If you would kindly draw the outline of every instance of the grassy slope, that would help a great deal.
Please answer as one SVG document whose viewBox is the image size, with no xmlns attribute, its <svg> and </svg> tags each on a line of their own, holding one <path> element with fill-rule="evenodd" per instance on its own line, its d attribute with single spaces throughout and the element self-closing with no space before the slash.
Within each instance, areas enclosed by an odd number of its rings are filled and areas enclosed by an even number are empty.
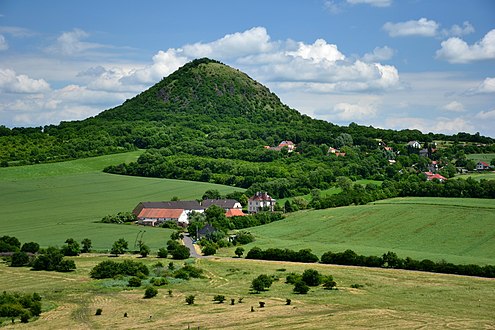
<svg viewBox="0 0 495 330">
<path fill-rule="evenodd" d="M 235 188 L 204 183 L 159 179 L 120 176 L 103 173 L 101 169 L 108 165 L 137 159 L 139 152 L 98 157 L 60 163 L 26 166 L 0 169 L 0 207 L 2 214 L 0 221 L 0 235 L 12 235 L 18 237 L 22 242 L 35 241 L 43 246 L 54 245 L 62 245 L 66 238 L 71 237 L 79 241 L 87 237 L 91 239 L 95 249 L 109 249 L 116 239 L 123 237 L 127 240 L 132 248 L 140 230 L 147 230 L 142 239 L 153 249 L 163 247 L 172 231 L 159 228 L 141 227 L 126 225 L 113 225 L 94 223 L 104 216 L 122 211 L 130 211 L 141 201 L 170 200 L 174 195 L 183 200 L 200 198 L 207 189 L 217 189 L 222 193 L 231 191 Z"/>
<path fill-rule="evenodd" d="M 495 200 L 428 198 L 404 198 L 384 201 L 372 205 L 347 207 L 313 211 L 303 211 L 292 214 L 282 221 L 250 229 L 256 237 L 256 241 L 246 246 L 246 251 L 253 246 L 266 247 L 285 247 L 293 249 L 310 248 L 319 255 L 327 251 L 337 252 L 352 249 L 360 254 L 371 255 L 380 255 L 390 250 L 402 257 L 409 256 L 418 259 L 428 258 L 436 261 L 444 259 L 450 262 L 461 263 L 495 264 Z M 229 250 L 225 253 L 233 253 Z"/>
<path fill-rule="evenodd" d="M 203 259 L 198 261 L 198 266 L 205 270 L 206 278 L 171 284 L 160 288 L 158 296 L 152 299 L 143 299 L 144 288 L 128 290 L 106 288 L 105 283 L 116 282 L 112 280 L 97 281 L 89 279 L 88 272 L 97 262 L 109 259 L 106 257 L 83 256 L 74 258 L 78 268 L 75 272 L 66 274 L 45 272 L 33 272 L 25 268 L 10 268 L 0 263 L 0 290 L 38 291 L 42 296 L 44 309 L 39 320 L 25 325 L 15 324 L 14 328 L 59 329 L 155 328 L 166 329 L 185 329 L 189 328 L 214 329 L 321 329 L 377 328 L 400 329 L 491 328 L 495 327 L 495 289 L 494 280 L 481 278 L 381 269 L 372 269 L 326 265 L 306 265 L 294 263 L 263 262 L 240 259 Z M 328 291 L 315 287 L 306 295 L 292 294 L 292 286 L 283 283 L 288 272 L 302 273 L 307 268 L 317 269 L 320 273 L 333 275 L 339 290 Z M 249 294 L 250 281 L 261 273 L 281 277 L 269 290 L 260 294 Z M 212 300 L 216 294 L 226 295 L 227 301 L 223 304 L 216 304 Z M 185 304 L 185 297 L 191 294 L 196 295 L 195 304 L 191 306 Z M 359 289 L 349 288 L 354 282 L 365 286 Z M 102 316 L 94 316 L 96 308 L 103 308 Z M 258 308 L 258 301 L 266 302 L 265 309 Z M 293 300 L 291 306 L 285 306 L 286 298 Z M 146 263 L 154 263 L 157 259 L 147 258 Z M 230 298 L 236 299 L 235 306 L 230 305 Z M 10 321 L 6 319 L 6 328 L 12 328 Z M 237 303 L 239 297 L 243 297 L 243 303 Z M 169 289 L 173 291 L 172 298 L 168 294 Z M 252 305 L 256 312 L 250 311 Z"/>
<path fill-rule="evenodd" d="M 495 159 L 495 153 L 491 153 L 487 154 L 469 154 L 465 156 L 469 159 L 471 159 L 477 161 L 483 161 L 488 163 L 489 164 L 492 159 Z"/>
</svg>

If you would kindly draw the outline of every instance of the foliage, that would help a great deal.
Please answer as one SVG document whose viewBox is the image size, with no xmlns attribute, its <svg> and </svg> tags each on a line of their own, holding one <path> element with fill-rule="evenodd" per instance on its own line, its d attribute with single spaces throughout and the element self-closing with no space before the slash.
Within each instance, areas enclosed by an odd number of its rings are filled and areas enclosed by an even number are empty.
<svg viewBox="0 0 495 330">
<path fill-rule="evenodd" d="M 204 256 L 214 255 L 216 253 L 216 249 L 214 245 L 212 244 L 207 244 L 202 248 L 202 252 Z"/>
<path fill-rule="evenodd" d="M 41 313 L 41 298 L 39 294 L 35 293 L 31 294 L 11 293 L 4 291 L 0 296 L 0 317 L 7 317 L 12 319 L 12 322 L 15 318 L 19 317 L 23 323 L 27 323 L 29 319 L 34 316 L 39 316 Z"/>
<path fill-rule="evenodd" d="M 252 280 L 251 288 L 256 292 L 266 291 L 272 284 L 273 282 L 272 278 L 265 274 L 262 274 Z"/>
<path fill-rule="evenodd" d="M 119 239 L 113 243 L 111 250 L 111 253 L 118 257 L 119 254 L 123 254 L 128 248 L 128 242 L 123 238 L 121 238 Z"/>
<path fill-rule="evenodd" d="M 322 280 L 322 276 L 317 270 L 311 269 L 306 269 L 303 273 L 301 279 L 304 282 L 309 286 L 318 286 L 321 284 Z"/>
<path fill-rule="evenodd" d="M 21 267 L 29 265 L 30 259 L 26 252 L 22 251 L 17 251 L 19 252 L 14 252 L 11 258 L 11 267 Z"/>
<path fill-rule="evenodd" d="M 255 240 L 253 235 L 249 232 L 245 231 L 239 231 L 235 236 L 234 240 L 234 244 L 238 244 L 243 245 L 248 244 L 254 241 Z"/>
<path fill-rule="evenodd" d="M 36 253 L 39 251 L 40 247 L 38 243 L 34 242 L 26 242 L 28 243 L 24 243 L 21 248 L 21 251 L 26 252 L 32 253 Z"/>
<path fill-rule="evenodd" d="M 148 256 L 148 255 L 150 252 L 150 248 L 145 244 L 141 241 L 139 243 L 139 253 L 143 258 Z"/>
<path fill-rule="evenodd" d="M 244 250 L 245 251 L 243 247 L 237 247 L 234 253 L 235 253 L 235 254 L 238 258 L 242 258 L 240 257 L 244 254 Z"/>
<path fill-rule="evenodd" d="M 164 247 L 160 248 L 157 252 L 157 256 L 160 258 L 167 258 L 168 254 L 168 249 Z"/>
<path fill-rule="evenodd" d="M 65 241 L 66 245 L 61 248 L 61 252 L 65 255 L 63 256 L 75 256 L 79 255 L 80 251 L 80 246 L 78 242 L 71 238 L 70 238 Z"/>
<path fill-rule="evenodd" d="M 32 269 L 37 271 L 41 270 L 67 272 L 76 269 L 76 266 L 73 260 L 65 260 L 62 251 L 54 247 L 50 247 L 45 250 L 42 250 L 38 256 L 34 260 L 32 264 Z"/>
<path fill-rule="evenodd" d="M 82 248 L 81 249 L 81 253 L 89 253 L 91 250 L 92 245 L 92 241 L 88 238 L 86 238 L 81 241 Z"/>
<path fill-rule="evenodd" d="M 21 244 L 19 240 L 15 237 L 13 237 L 5 235 L 5 236 L 0 237 L 0 252 L 14 252 L 18 251 L 21 246 Z"/>
<path fill-rule="evenodd" d="M 213 299 L 215 301 L 219 303 L 223 303 L 225 300 L 226 299 L 224 295 L 215 295 Z"/>
<path fill-rule="evenodd" d="M 141 278 L 137 277 L 138 276 L 134 276 L 130 278 L 129 278 L 128 282 L 128 286 L 131 287 L 140 287 L 142 282 Z"/>
<path fill-rule="evenodd" d="M 331 290 L 336 287 L 336 283 L 331 275 L 326 275 L 328 276 L 324 276 L 322 281 L 324 289 Z M 361 286 L 357 285 L 351 285 L 351 287 L 355 288 L 359 288 Z"/>
<path fill-rule="evenodd" d="M 99 316 L 100 315 L 102 314 L 102 309 L 101 308 L 97 308 L 96 313 L 95 311 L 95 315 Z"/>
<path fill-rule="evenodd" d="M 90 276 L 95 279 L 113 278 L 117 276 L 117 275 L 136 276 L 140 274 L 149 275 L 149 270 L 143 263 L 130 260 L 125 260 L 122 262 L 117 262 L 109 260 L 105 260 L 96 265 L 90 272 Z"/>
<path fill-rule="evenodd" d="M 102 218 L 101 221 L 103 223 L 111 223 L 120 224 L 133 222 L 137 221 L 137 219 L 136 215 L 131 212 L 120 212 L 115 215 L 108 215 Z"/>
<path fill-rule="evenodd" d="M 147 287 L 144 294 L 144 298 L 148 299 L 151 298 L 155 297 L 158 293 L 158 290 L 155 288 L 151 286 L 150 286 L 148 287 Z"/>
<path fill-rule="evenodd" d="M 167 279 L 163 277 L 156 277 L 158 278 L 154 278 L 149 282 L 153 285 L 156 286 L 160 286 L 167 285 L 168 283 Z"/>
<path fill-rule="evenodd" d="M 195 296 L 193 295 L 188 295 L 185 299 L 185 300 L 188 305 L 192 305 L 194 304 Z"/>
<path fill-rule="evenodd" d="M 263 251 L 263 250 L 257 247 L 253 247 L 246 255 L 246 259 L 251 259 L 272 260 L 283 261 L 300 262 L 311 263 L 318 262 L 319 258 L 311 252 L 311 249 L 302 249 L 297 252 L 289 249 L 269 248 Z"/>
<path fill-rule="evenodd" d="M 189 249 L 186 246 L 178 244 L 171 250 L 169 248 L 168 251 L 172 256 L 173 259 L 180 260 L 186 259 L 190 257 L 190 253 Z"/>
<path fill-rule="evenodd" d="M 293 291 L 296 293 L 301 294 L 306 294 L 309 290 L 310 289 L 308 285 L 303 280 L 299 280 L 295 282 L 294 285 Z"/>
</svg>

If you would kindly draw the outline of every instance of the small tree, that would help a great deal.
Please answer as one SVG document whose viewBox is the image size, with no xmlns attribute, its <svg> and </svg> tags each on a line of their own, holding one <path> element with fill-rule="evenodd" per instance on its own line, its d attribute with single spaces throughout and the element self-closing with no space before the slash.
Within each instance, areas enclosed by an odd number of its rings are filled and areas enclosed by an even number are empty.
<svg viewBox="0 0 495 330">
<path fill-rule="evenodd" d="M 61 250 L 61 251 L 64 255 L 65 256 L 75 256 L 79 255 L 80 251 L 80 247 L 79 243 L 74 240 L 73 238 L 69 238 L 64 242 L 68 245 L 62 247 Z"/>
<path fill-rule="evenodd" d="M 205 256 L 214 255 L 216 253 L 216 249 L 214 245 L 213 247 L 213 244 L 207 244 L 202 250 L 203 255 Z"/>
<path fill-rule="evenodd" d="M 194 295 L 190 295 L 186 297 L 185 300 L 188 305 L 190 305 L 194 304 L 195 297 Z"/>
<path fill-rule="evenodd" d="M 147 257 L 150 252 L 150 248 L 145 244 L 142 242 L 140 242 L 139 247 L 140 251 L 139 252 L 142 257 Z"/>
<path fill-rule="evenodd" d="M 215 301 L 219 303 L 223 303 L 225 300 L 225 296 L 223 295 L 215 295 L 213 299 Z"/>
<path fill-rule="evenodd" d="M 81 241 L 82 248 L 81 249 L 81 253 L 89 253 L 91 249 L 92 245 L 92 241 L 88 238 L 86 238 Z"/>
<path fill-rule="evenodd" d="M 21 248 L 21 251 L 26 252 L 32 253 L 36 253 L 38 252 L 40 247 L 38 243 L 34 242 L 26 242 L 28 243 L 24 243 Z"/>
<path fill-rule="evenodd" d="M 19 267 L 26 266 L 29 262 L 29 257 L 26 252 L 22 251 L 18 251 L 20 252 L 14 252 L 14 253 L 11 258 L 11 267 Z"/>
<path fill-rule="evenodd" d="M 273 279 L 268 276 L 264 274 L 257 276 L 257 278 L 253 279 L 251 287 L 252 287 L 252 289 L 258 293 L 266 290 L 272 285 Z"/>
<path fill-rule="evenodd" d="M 95 315 L 101 315 L 102 313 L 102 309 L 100 308 L 98 308 L 95 313 Z"/>
<path fill-rule="evenodd" d="M 189 249 L 185 246 L 181 245 L 177 245 L 174 250 L 170 251 L 169 251 L 172 255 L 173 259 L 176 259 L 181 260 L 189 258 L 190 254 L 190 253 Z"/>
<path fill-rule="evenodd" d="M 304 271 L 302 275 L 302 281 L 304 281 L 307 285 L 312 286 L 317 286 L 321 284 L 322 278 L 322 277 L 317 270 L 312 269 L 308 269 Z"/>
<path fill-rule="evenodd" d="M 242 256 L 244 252 L 244 248 L 242 247 L 237 247 L 235 251 L 236 256 L 239 258 L 241 258 L 241 256 Z"/>
<path fill-rule="evenodd" d="M 158 294 L 158 290 L 155 288 L 151 286 L 149 287 L 147 287 L 145 291 L 144 298 L 148 299 L 154 297 Z"/>
<path fill-rule="evenodd" d="M 328 290 L 332 290 L 335 286 L 336 288 L 336 283 L 331 275 L 327 275 L 329 276 L 325 276 L 325 278 L 323 280 L 323 287 Z M 352 288 L 352 285 L 351 286 Z"/>
<path fill-rule="evenodd" d="M 128 248 L 128 242 L 123 238 L 121 238 L 119 239 L 113 243 L 111 250 L 111 253 L 118 257 L 119 254 L 123 254 Z"/>
<path fill-rule="evenodd" d="M 167 248 L 163 247 L 158 250 L 157 255 L 160 258 L 167 258 L 168 254 L 168 252 Z"/>
<path fill-rule="evenodd" d="M 293 289 L 294 292 L 300 294 L 305 294 L 309 291 L 309 287 L 304 281 L 300 280 L 296 282 Z"/>
</svg>

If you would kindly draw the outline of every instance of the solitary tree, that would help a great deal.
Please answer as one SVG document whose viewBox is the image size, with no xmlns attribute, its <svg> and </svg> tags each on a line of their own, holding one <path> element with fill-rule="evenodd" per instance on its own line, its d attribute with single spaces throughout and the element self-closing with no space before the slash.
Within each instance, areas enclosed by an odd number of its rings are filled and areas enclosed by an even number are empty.
<svg viewBox="0 0 495 330">
<path fill-rule="evenodd" d="M 118 257 L 119 254 L 123 254 L 128 248 L 128 242 L 123 238 L 121 238 L 119 239 L 113 243 L 111 250 L 111 253 Z"/>
<path fill-rule="evenodd" d="M 90 252 L 92 245 L 92 241 L 88 238 L 86 238 L 82 240 L 81 243 L 82 246 L 81 253 L 86 253 Z"/>
<path fill-rule="evenodd" d="M 244 248 L 242 247 L 237 247 L 235 251 L 235 253 L 239 259 L 243 254 L 244 252 Z"/>
<path fill-rule="evenodd" d="M 259 293 L 259 292 L 264 291 L 269 288 L 272 284 L 273 280 L 268 275 L 262 274 L 252 280 L 252 284 L 251 286 L 253 290 Z"/>
<path fill-rule="evenodd" d="M 80 246 L 78 242 L 76 242 L 73 238 L 69 238 L 64 242 L 68 245 L 63 246 L 61 250 L 64 255 L 67 256 L 75 256 L 79 255 L 80 251 Z"/>
</svg>

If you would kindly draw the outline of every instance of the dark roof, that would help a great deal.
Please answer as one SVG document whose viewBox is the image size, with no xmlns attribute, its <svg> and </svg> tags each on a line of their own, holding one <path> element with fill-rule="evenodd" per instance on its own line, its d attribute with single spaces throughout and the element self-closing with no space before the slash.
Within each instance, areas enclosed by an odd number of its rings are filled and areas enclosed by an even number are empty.
<svg viewBox="0 0 495 330">
<path fill-rule="evenodd" d="M 230 209 L 234 208 L 235 204 L 240 202 L 233 199 L 204 199 L 201 204 L 204 208 L 208 208 L 212 205 L 216 205 L 225 209 Z"/>
<path fill-rule="evenodd" d="M 198 201 L 163 201 L 161 202 L 140 202 L 133 211 L 133 214 L 138 215 L 143 208 L 164 209 L 174 209 L 197 210 L 204 210 L 204 207 L 200 205 Z"/>
<path fill-rule="evenodd" d="M 207 223 L 204 227 L 198 230 L 198 234 L 200 237 L 203 236 L 207 236 L 214 232 L 218 231 L 216 228 L 211 225 L 212 224 Z"/>
<path fill-rule="evenodd" d="M 248 199 L 251 201 L 257 201 L 255 200 L 262 201 L 276 201 L 266 192 L 256 192 L 255 195 Z"/>
</svg>

